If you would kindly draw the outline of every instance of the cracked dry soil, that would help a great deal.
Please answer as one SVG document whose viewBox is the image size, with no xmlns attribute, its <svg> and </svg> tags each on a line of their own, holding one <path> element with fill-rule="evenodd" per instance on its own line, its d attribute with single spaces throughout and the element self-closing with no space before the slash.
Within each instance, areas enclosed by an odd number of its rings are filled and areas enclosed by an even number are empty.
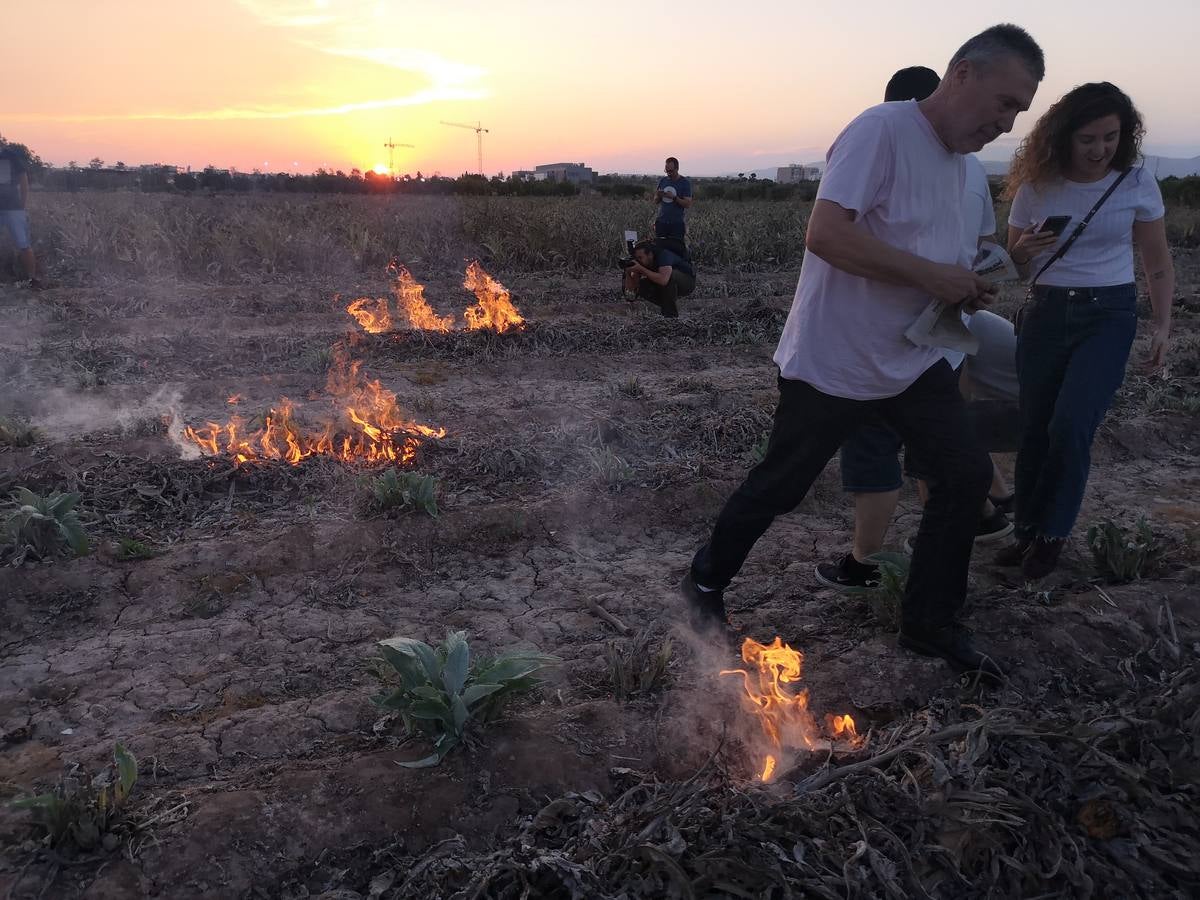
<svg viewBox="0 0 1200 900">
<path fill-rule="evenodd" d="M 680 641 L 664 694 L 626 705 L 612 698 L 602 649 L 619 636 L 589 600 L 631 627 L 669 636 L 682 612 L 673 587 L 768 425 L 775 394 L 771 357 L 795 274 L 706 278 L 676 324 L 618 302 L 611 272 L 578 278 L 500 273 L 530 325 L 522 335 L 356 336 L 353 350 L 413 417 L 449 431 L 421 451 L 414 466 L 440 478 L 442 517 L 366 517 L 357 504 L 359 471 L 319 459 L 240 472 L 221 462 L 182 460 L 158 423 L 157 390 L 174 385 L 189 423 L 223 415 L 231 393 L 250 411 L 322 388 L 321 351 L 354 328 L 336 295 L 383 294 L 383 281 L 287 281 L 235 286 L 171 281 L 104 279 L 37 297 L 0 287 L 0 348 L 9 409 L 48 422 L 49 441 L 0 453 L 0 488 L 77 489 L 96 549 L 90 557 L 0 570 L 0 793 L 6 798 L 53 783 L 68 763 L 98 768 L 120 740 L 142 761 L 137 803 L 174 812 L 119 853 L 82 861 L 37 853 L 25 815 L 0 806 L 0 894 L 15 897 L 276 897 L 316 860 L 391 840 L 413 852 L 457 833 L 480 845 L 564 790 L 612 791 L 614 767 L 686 777 L 741 714 L 715 677 L 723 657 Z M 970 624 L 1015 670 L 1013 690 L 1032 696 L 1104 691 L 1121 679 L 1117 664 L 1151 639 L 1165 597 L 1184 645 L 1196 643 L 1199 522 L 1196 416 L 1155 408 L 1153 383 L 1132 375 L 1100 438 L 1083 524 L 1103 515 L 1148 516 L 1170 545 L 1166 566 L 1151 580 L 1098 590 L 1083 537 L 1073 539 L 1063 572 L 1042 596 L 999 578 L 982 554 L 974 563 Z M 818 588 L 811 567 L 845 547 L 850 519 L 834 460 L 807 501 L 762 539 L 730 597 L 735 617 L 761 640 L 779 634 L 806 653 L 806 679 L 816 711 L 851 711 L 865 728 L 921 706 L 952 680 L 939 664 L 903 654 L 861 601 Z M 451 629 L 467 629 L 476 653 L 532 646 L 563 658 L 543 688 L 439 769 L 410 771 L 395 764 L 424 754 L 367 701 L 376 688 L 365 667 L 376 641 L 399 633 L 435 642 Z M 1196 252 L 1180 260 L 1182 295 L 1176 342 L 1184 391 L 1197 388 Z M 427 298 L 443 313 L 465 298 L 452 276 L 430 282 Z M 152 559 L 121 561 L 113 549 L 123 536 L 151 543 Z M 897 547 L 919 515 L 915 496 L 907 493 L 891 541 Z"/>
</svg>

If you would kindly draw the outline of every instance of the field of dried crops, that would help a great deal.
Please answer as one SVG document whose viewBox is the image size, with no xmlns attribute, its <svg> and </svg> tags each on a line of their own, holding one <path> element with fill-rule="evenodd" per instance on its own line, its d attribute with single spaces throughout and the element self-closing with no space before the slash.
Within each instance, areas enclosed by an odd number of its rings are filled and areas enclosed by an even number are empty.
<svg viewBox="0 0 1200 900">
<path fill-rule="evenodd" d="M 739 700 L 738 680 L 717 675 L 738 659 L 686 632 L 674 584 L 769 427 L 775 392 L 770 357 L 794 289 L 806 209 L 790 204 L 712 204 L 694 217 L 701 281 L 676 322 L 621 302 L 611 269 L 621 229 L 644 224 L 646 207 L 621 201 L 89 196 L 38 196 L 34 227 L 59 287 L 42 294 L 0 285 L 0 493 L 74 491 L 92 552 L 18 561 L 9 547 L 0 579 L 0 888 L 9 897 L 429 898 L 1187 896 L 1197 893 L 1200 601 L 1197 390 L 1200 386 L 1200 253 L 1181 246 L 1176 349 L 1168 377 L 1130 376 L 1100 436 L 1083 522 L 1148 520 L 1159 562 L 1126 584 L 1099 568 L 1080 533 L 1052 584 L 1016 584 L 978 558 L 973 565 L 969 622 L 1015 673 L 1002 689 L 957 683 L 939 663 L 900 652 L 876 602 L 820 589 L 811 568 L 846 546 L 850 512 L 833 462 L 807 501 L 760 542 L 729 598 L 737 621 L 764 643 L 777 636 L 805 653 L 803 682 L 814 719 L 850 712 L 863 740 L 788 755 L 775 782 L 760 785 L 761 729 Z M 377 642 L 397 635 L 436 643 L 452 630 L 466 630 L 473 654 L 536 651 L 559 657 L 543 681 L 431 769 L 402 768 L 430 748 L 372 702 Z M 295 422 L 316 428 L 332 397 L 338 423 L 365 401 L 412 444 L 402 463 L 344 462 L 336 451 L 239 463 L 219 441 L 215 457 L 182 430 L 232 421 L 260 435 L 288 397 Z M 14 799 L 59 785 L 67 766 L 99 772 L 119 743 L 139 759 L 139 779 L 106 847 L 45 843 Z M 442 330 L 413 330 L 392 297 L 389 326 L 370 334 L 345 310 L 353 299 L 391 296 L 390 258 L 406 264 Z M 476 257 L 510 291 L 523 327 L 468 329 L 477 294 L 463 286 L 466 261 Z M 417 492 L 385 511 L 385 468 L 435 479 L 436 518 Z M 897 548 L 918 519 L 916 495 L 906 494 L 892 540 Z"/>
</svg>

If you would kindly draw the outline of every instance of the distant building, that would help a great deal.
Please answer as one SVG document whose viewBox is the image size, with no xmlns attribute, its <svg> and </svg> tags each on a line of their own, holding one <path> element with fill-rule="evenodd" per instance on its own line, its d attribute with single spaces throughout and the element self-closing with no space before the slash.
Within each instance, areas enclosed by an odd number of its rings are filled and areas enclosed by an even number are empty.
<svg viewBox="0 0 1200 900">
<path fill-rule="evenodd" d="M 533 175 L 536 180 L 545 180 L 578 184 L 591 183 L 596 176 L 596 172 L 582 163 L 556 163 L 536 166 Z"/>
<path fill-rule="evenodd" d="M 818 167 L 793 164 L 788 166 L 778 167 L 776 171 L 776 182 L 780 184 L 794 184 L 804 182 L 810 182 L 819 180 L 820 175 Z"/>
<path fill-rule="evenodd" d="M 510 181 L 532 181 L 537 180 L 536 173 L 532 170 L 515 170 L 510 175 Z"/>
</svg>

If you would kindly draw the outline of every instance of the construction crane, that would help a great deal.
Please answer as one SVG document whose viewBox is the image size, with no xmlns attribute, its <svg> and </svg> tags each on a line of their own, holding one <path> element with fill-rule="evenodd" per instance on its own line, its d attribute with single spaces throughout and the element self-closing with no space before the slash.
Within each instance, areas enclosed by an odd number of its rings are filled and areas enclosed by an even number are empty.
<svg viewBox="0 0 1200 900">
<path fill-rule="evenodd" d="M 395 147 L 413 148 L 414 145 L 403 143 L 395 143 L 391 137 L 383 146 L 389 150 L 389 169 L 388 173 L 390 177 L 395 178 L 394 151 Z"/>
<path fill-rule="evenodd" d="M 490 129 L 483 128 L 479 122 L 472 124 L 455 123 L 443 121 L 440 123 L 447 126 L 463 128 L 474 131 L 477 137 L 477 154 L 478 174 L 483 177 L 483 153 L 482 134 L 487 133 Z"/>
</svg>

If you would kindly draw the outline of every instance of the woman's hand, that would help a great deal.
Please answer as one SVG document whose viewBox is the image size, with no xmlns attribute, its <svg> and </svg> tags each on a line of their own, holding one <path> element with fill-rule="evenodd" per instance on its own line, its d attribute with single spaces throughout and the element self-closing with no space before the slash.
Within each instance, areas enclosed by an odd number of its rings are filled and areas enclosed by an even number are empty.
<svg viewBox="0 0 1200 900">
<path fill-rule="evenodd" d="M 1155 325 L 1148 351 L 1142 365 L 1143 371 L 1148 374 L 1156 373 L 1163 368 L 1169 348 L 1170 340 L 1170 325 L 1160 323 Z"/>
<path fill-rule="evenodd" d="M 1021 232 L 1015 244 L 1009 248 L 1008 252 L 1014 263 L 1021 267 L 1026 266 L 1038 256 L 1052 249 L 1058 241 L 1059 236 L 1051 231 L 1039 232 L 1035 230 L 1037 226 L 1033 225 Z"/>
</svg>

